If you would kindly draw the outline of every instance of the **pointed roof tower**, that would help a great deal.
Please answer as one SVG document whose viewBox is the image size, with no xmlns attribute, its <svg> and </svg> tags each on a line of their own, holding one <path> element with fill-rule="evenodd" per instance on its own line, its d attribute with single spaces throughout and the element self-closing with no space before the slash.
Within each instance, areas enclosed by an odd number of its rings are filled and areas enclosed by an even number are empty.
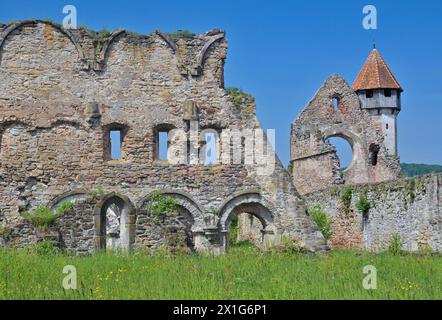
<svg viewBox="0 0 442 320">
<path fill-rule="evenodd" d="M 401 92 L 404 91 L 386 64 L 384 60 L 375 47 L 371 52 L 360 72 L 355 81 L 352 87 L 353 91 L 367 90 L 374 89 L 394 89 Z"/>
</svg>

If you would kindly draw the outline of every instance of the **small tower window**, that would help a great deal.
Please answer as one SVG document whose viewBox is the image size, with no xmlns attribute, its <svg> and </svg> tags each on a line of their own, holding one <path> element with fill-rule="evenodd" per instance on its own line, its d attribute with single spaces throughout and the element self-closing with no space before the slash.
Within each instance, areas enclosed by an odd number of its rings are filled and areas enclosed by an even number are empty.
<svg viewBox="0 0 442 320">
<path fill-rule="evenodd" d="M 389 124 L 387 122 L 386 126 L 386 130 L 390 129 L 389 128 Z"/>
<path fill-rule="evenodd" d="M 371 144 L 369 148 L 369 159 L 370 163 L 372 166 L 376 166 L 378 162 L 378 156 L 380 149 L 379 145 L 375 144 Z"/>
<path fill-rule="evenodd" d="M 387 97 L 391 97 L 392 93 L 391 89 L 384 89 L 384 96 Z"/>
<path fill-rule="evenodd" d="M 373 90 L 366 90 L 365 95 L 366 93 L 366 98 L 372 98 L 373 96 Z"/>
<path fill-rule="evenodd" d="M 337 112 L 339 107 L 339 97 L 335 96 L 332 100 L 333 106 L 334 111 Z"/>
</svg>

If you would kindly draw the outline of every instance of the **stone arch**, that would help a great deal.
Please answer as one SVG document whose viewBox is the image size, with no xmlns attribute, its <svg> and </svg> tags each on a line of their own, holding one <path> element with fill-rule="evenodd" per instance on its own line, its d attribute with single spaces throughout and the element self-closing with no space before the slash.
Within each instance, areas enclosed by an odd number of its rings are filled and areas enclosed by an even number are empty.
<svg viewBox="0 0 442 320">
<path fill-rule="evenodd" d="M 177 202 L 179 206 L 187 210 L 191 215 L 193 223 L 193 228 L 202 228 L 204 223 L 204 210 L 192 196 L 187 193 L 180 191 L 169 189 L 165 189 L 156 191 L 164 195 L 173 197 Z M 145 206 L 149 198 L 153 192 L 150 192 L 141 199 L 137 204 L 137 208 L 142 209 L 143 206 Z"/>
<path fill-rule="evenodd" d="M 156 30 L 155 33 L 156 34 L 172 49 L 173 53 L 175 53 L 177 49 L 177 46 L 175 42 L 170 38 L 170 36 L 165 33 L 161 32 L 160 30 Z"/>
<path fill-rule="evenodd" d="M 264 248 L 270 245 L 274 242 L 274 235 L 276 230 L 274 225 L 275 217 L 272 211 L 272 206 L 264 199 L 260 193 L 256 192 L 246 192 L 248 191 L 240 193 L 226 201 L 221 207 L 220 213 L 219 226 L 221 233 L 221 238 L 220 240 L 222 248 L 227 249 L 229 245 L 230 231 L 230 225 L 234 217 L 245 212 L 259 219 L 262 228 L 259 232 L 262 233 L 261 244 Z"/>
<path fill-rule="evenodd" d="M 203 210 L 191 196 L 183 192 L 172 190 L 158 190 L 160 194 L 172 197 L 177 202 L 177 209 L 173 214 L 148 212 L 147 203 L 153 192 L 143 197 L 138 203 L 137 236 L 137 243 L 142 243 L 144 247 L 155 247 L 161 244 L 175 248 L 186 248 L 186 250 L 197 250 L 200 241 L 199 237 L 204 228 L 203 215 Z"/>
<path fill-rule="evenodd" d="M 349 132 L 345 132 L 341 130 L 329 130 L 324 132 L 324 136 L 323 141 L 328 144 L 331 145 L 330 143 L 327 143 L 327 140 L 331 138 L 340 138 L 346 141 L 350 145 L 352 152 L 352 160 L 348 167 L 346 168 L 345 168 L 344 172 L 347 171 L 351 170 L 354 166 L 355 165 L 357 156 L 356 157 L 355 149 L 361 149 L 360 145 L 359 140 L 354 134 Z"/>
<path fill-rule="evenodd" d="M 118 50 L 117 46 L 119 41 L 130 37 L 130 34 L 126 31 L 122 29 L 119 29 L 112 32 L 108 39 L 100 46 L 98 48 L 98 55 L 95 70 L 102 73 L 106 73 L 112 65 L 112 61 L 113 51 Z M 170 60 L 175 59 L 176 44 L 171 40 L 169 36 L 163 33 L 155 31 L 157 32 L 143 36 L 143 40 L 138 43 L 144 46 L 156 46 L 155 49 L 162 48 L 165 41 L 167 48 L 169 54 L 170 52 Z M 147 64 L 145 62 L 150 60 L 149 54 L 150 50 L 142 50 L 141 53 L 147 56 L 143 57 L 143 65 Z M 129 61 L 122 60 L 118 63 L 125 67 L 131 65 Z M 159 47 L 155 42 L 156 35 L 162 40 Z M 136 68 L 132 71 L 138 74 L 144 70 Z M 130 43 L 128 44 L 131 48 L 136 49 L 137 44 Z M 130 58 L 136 58 L 132 49 L 131 53 Z M 171 53 L 169 49 L 173 49 Z"/>
<path fill-rule="evenodd" d="M 3 47 L 5 43 L 7 38 L 15 31 L 25 26 L 35 26 L 39 24 L 44 24 L 49 25 L 62 34 L 68 38 L 75 47 L 77 51 L 79 58 L 82 63 L 85 63 L 87 59 L 83 50 L 79 42 L 78 43 L 72 33 L 68 30 L 63 28 L 62 26 L 57 24 L 50 21 L 36 20 L 24 20 L 15 23 L 8 27 L 0 36 L 0 65 L 2 60 L 1 58 Z"/>
<path fill-rule="evenodd" d="M 221 33 L 211 37 L 205 44 L 198 55 L 197 60 L 197 67 L 198 75 L 200 75 L 203 69 L 206 55 L 210 47 L 216 42 L 224 38 L 225 37 L 225 33 L 223 32 Z"/>
<path fill-rule="evenodd" d="M 85 190 L 80 189 L 80 190 L 69 191 L 61 194 L 49 202 L 49 207 L 51 211 L 53 211 L 57 209 L 57 207 L 65 202 L 67 202 L 82 201 L 86 199 L 89 193 Z"/>
<path fill-rule="evenodd" d="M 97 58 L 98 69 L 97 67 L 95 71 L 102 71 L 111 51 L 112 45 L 120 36 L 127 35 L 126 31 L 122 29 L 118 29 L 114 31 L 113 31 L 109 37 L 105 42 L 102 47 Z"/>
<path fill-rule="evenodd" d="M 107 231 L 108 218 L 107 211 L 111 205 L 115 205 L 119 210 L 120 215 L 119 216 L 119 241 L 116 246 L 124 251 L 128 251 L 131 250 L 135 241 L 135 232 L 136 210 L 131 201 L 128 197 L 113 192 L 103 197 L 96 205 L 94 209 L 95 246 L 97 250 L 102 250 L 107 248 L 109 241 L 113 236 L 108 236 Z"/>
<path fill-rule="evenodd" d="M 249 213 L 250 213 L 256 216 L 261 222 L 265 228 L 273 226 L 274 220 L 275 218 L 271 210 L 272 206 L 265 200 L 263 198 L 261 194 L 256 192 L 243 192 L 239 194 L 232 197 L 228 200 L 221 206 L 219 223 L 222 231 L 226 231 L 226 227 L 232 217 L 232 214 L 241 209 L 246 209 L 250 211 L 243 211 Z"/>
</svg>

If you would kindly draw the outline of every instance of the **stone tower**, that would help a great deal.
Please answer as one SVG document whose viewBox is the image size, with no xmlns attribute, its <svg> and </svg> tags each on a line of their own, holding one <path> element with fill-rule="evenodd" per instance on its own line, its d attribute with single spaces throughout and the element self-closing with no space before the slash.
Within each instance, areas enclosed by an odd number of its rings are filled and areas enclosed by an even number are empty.
<svg viewBox="0 0 442 320">
<path fill-rule="evenodd" d="M 401 105 L 400 94 L 404 91 L 375 47 L 371 52 L 362 69 L 353 84 L 352 88 L 358 96 L 361 102 L 361 107 L 367 110 L 369 114 L 377 117 L 384 136 L 384 145 L 389 156 L 397 156 L 397 116 L 401 109 Z"/>
<path fill-rule="evenodd" d="M 396 118 L 400 110 L 400 94 L 403 90 L 376 49 L 373 49 L 352 87 L 340 76 L 336 74 L 330 76 L 319 89 L 303 110 L 292 123 L 291 132 L 291 164 L 293 181 L 298 192 L 303 195 L 320 190 L 326 189 L 334 185 L 347 184 L 355 185 L 381 182 L 396 179 L 401 173 L 399 157 L 397 155 L 397 145 Z M 338 137 L 347 141 L 352 148 L 352 162 L 346 168 L 341 170 L 340 161 L 335 148 L 328 140 L 334 137 Z"/>
</svg>

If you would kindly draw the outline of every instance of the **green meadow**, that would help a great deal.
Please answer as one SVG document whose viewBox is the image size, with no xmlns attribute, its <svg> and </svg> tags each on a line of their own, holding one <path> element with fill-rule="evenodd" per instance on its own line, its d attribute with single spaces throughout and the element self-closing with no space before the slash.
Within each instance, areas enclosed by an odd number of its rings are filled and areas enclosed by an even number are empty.
<svg viewBox="0 0 442 320">
<path fill-rule="evenodd" d="M 106 253 L 83 257 L 75 257 L 47 252 L 32 252 L 28 250 L 6 249 L 0 250 L 0 299 L 442 299 L 442 257 L 430 254 L 413 255 L 409 254 L 397 255 L 389 253 L 373 254 L 357 251 L 334 251 L 324 255 L 311 256 L 302 254 L 274 253 L 263 253 L 252 247 L 236 247 L 223 256 L 211 256 L 161 253 L 154 256 L 138 252 L 128 255 Z M 68 274 L 63 274 L 63 268 L 67 265 L 75 266 L 77 273 L 77 290 L 65 290 L 62 285 L 63 279 Z M 376 266 L 377 274 L 377 290 L 364 290 L 363 280 L 367 275 L 363 273 L 363 268 L 368 265 Z"/>
</svg>

